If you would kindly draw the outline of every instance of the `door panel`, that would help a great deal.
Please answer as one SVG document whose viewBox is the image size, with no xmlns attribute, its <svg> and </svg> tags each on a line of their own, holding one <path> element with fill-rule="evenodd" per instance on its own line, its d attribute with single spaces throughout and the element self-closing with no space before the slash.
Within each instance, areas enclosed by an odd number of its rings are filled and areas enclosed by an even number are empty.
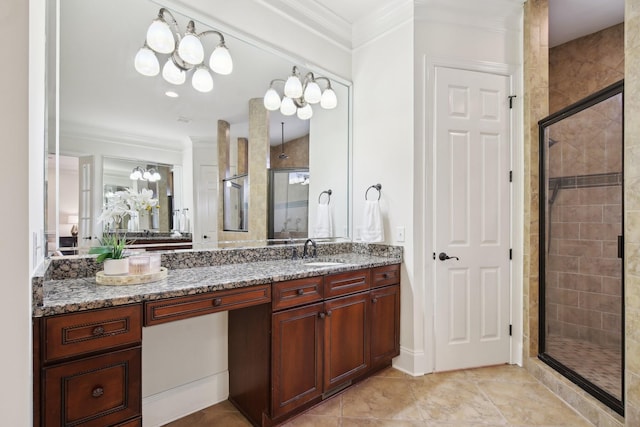
<svg viewBox="0 0 640 427">
<path fill-rule="evenodd" d="M 436 67 L 436 94 L 434 196 L 435 204 L 434 228 L 435 232 L 435 338 L 436 342 L 435 369 L 440 371 L 503 363 L 509 360 L 509 322 L 510 270 L 509 255 L 510 233 L 510 136 L 508 99 L 510 82 L 508 77 L 486 73 Z"/>
</svg>

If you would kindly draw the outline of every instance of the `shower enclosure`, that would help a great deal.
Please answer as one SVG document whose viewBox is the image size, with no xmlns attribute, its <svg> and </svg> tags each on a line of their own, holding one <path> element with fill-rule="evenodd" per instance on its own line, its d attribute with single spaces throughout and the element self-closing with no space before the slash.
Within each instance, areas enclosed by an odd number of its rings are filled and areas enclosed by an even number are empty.
<svg viewBox="0 0 640 427">
<path fill-rule="evenodd" d="M 623 272 L 623 85 L 621 81 L 539 122 L 540 138 L 540 325 L 539 358 L 620 414 L 624 411 Z"/>
</svg>

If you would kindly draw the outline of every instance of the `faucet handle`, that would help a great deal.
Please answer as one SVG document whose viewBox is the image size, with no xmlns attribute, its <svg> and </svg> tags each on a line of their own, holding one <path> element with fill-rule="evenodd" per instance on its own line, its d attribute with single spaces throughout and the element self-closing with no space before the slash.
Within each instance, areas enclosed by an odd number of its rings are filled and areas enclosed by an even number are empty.
<svg viewBox="0 0 640 427">
<path fill-rule="evenodd" d="M 291 259 L 294 260 L 298 259 L 298 252 L 296 247 L 293 247 L 292 250 L 292 255 Z"/>
</svg>

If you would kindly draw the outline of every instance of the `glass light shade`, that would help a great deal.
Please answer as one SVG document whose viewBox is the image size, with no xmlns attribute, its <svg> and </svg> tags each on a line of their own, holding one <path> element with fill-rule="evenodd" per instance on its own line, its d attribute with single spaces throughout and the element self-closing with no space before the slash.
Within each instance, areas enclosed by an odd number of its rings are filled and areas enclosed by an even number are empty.
<svg viewBox="0 0 640 427">
<path fill-rule="evenodd" d="M 162 72 L 162 76 L 166 81 L 175 85 L 180 85 L 184 83 L 186 79 L 186 75 L 185 71 L 178 68 L 173 62 L 170 57 L 163 67 Z"/>
<path fill-rule="evenodd" d="M 192 79 L 192 84 L 193 88 L 203 93 L 210 92 L 213 88 L 214 83 L 211 75 L 208 70 L 204 67 L 200 67 L 195 70 Z"/>
<path fill-rule="evenodd" d="M 325 109 L 332 109 L 336 107 L 337 105 L 337 98 L 335 93 L 331 88 L 327 88 L 322 94 L 321 100 L 320 103 L 321 107 Z"/>
<path fill-rule="evenodd" d="M 297 76 L 293 75 L 289 76 L 285 84 L 284 93 L 287 97 L 292 98 L 300 98 L 303 94 L 301 81 Z"/>
<path fill-rule="evenodd" d="M 151 174 L 148 170 L 145 170 L 142 176 L 143 179 L 148 180 L 150 179 L 152 175 Z"/>
<path fill-rule="evenodd" d="M 135 57 L 134 64 L 136 70 L 141 74 L 147 76 L 155 76 L 159 73 L 159 69 L 160 69 L 158 60 L 156 56 L 152 50 L 145 46 L 140 49 L 137 53 Z"/>
<path fill-rule="evenodd" d="M 281 102 L 280 98 L 276 90 L 272 88 L 269 88 L 264 97 L 264 105 L 267 110 L 272 111 L 278 110 L 280 108 Z"/>
<path fill-rule="evenodd" d="M 190 64 L 196 65 L 202 63 L 204 58 L 204 50 L 201 42 L 197 36 L 193 34 L 186 34 L 180 41 L 178 48 L 178 53 L 181 58 L 186 62 Z"/>
<path fill-rule="evenodd" d="M 156 52 L 166 54 L 172 53 L 175 49 L 175 41 L 169 25 L 164 21 L 160 19 L 155 19 L 148 29 L 146 37 L 147 45 Z"/>
<path fill-rule="evenodd" d="M 233 62 L 230 54 L 226 46 L 222 45 L 218 45 L 213 51 L 210 57 L 209 61 L 209 65 L 212 70 L 217 73 L 222 75 L 226 75 L 230 74 L 233 70 Z"/>
<path fill-rule="evenodd" d="M 280 111 L 283 115 L 288 116 L 290 116 L 296 113 L 297 108 L 291 98 L 285 96 L 282 100 L 280 107 Z"/>
<path fill-rule="evenodd" d="M 297 117 L 302 120 L 306 120 L 310 119 L 313 115 L 313 111 L 311 105 L 307 104 L 304 107 L 298 108 L 297 113 Z"/>
<path fill-rule="evenodd" d="M 311 104 L 315 104 L 321 101 L 321 97 L 322 95 L 321 90 L 318 84 L 314 81 L 310 81 L 307 85 L 304 91 L 304 98 L 306 102 Z"/>
<path fill-rule="evenodd" d="M 154 172 L 152 176 L 155 181 L 159 181 L 161 178 L 161 176 L 158 171 Z"/>
<path fill-rule="evenodd" d="M 142 174 L 139 169 L 134 169 L 130 175 L 130 179 L 133 180 L 137 180 L 142 179 Z"/>
</svg>

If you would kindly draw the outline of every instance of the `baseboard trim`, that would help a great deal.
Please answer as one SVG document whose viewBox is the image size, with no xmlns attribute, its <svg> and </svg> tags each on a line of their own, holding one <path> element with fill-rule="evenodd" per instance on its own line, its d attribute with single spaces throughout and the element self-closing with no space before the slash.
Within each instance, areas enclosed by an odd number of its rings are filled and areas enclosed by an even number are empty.
<svg viewBox="0 0 640 427">
<path fill-rule="evenodd" d="M 207 407 L 226 400 L 229 394 L 229 383 L 228 370 L 219 373 L 143 398 L 142 404 L 143 422 L 143 427 L 158 427 Z"/>
<path fill-rule="evenodd" d="M 423 351 L 414 351 L 404 347 L 401 347 L 399 356 L 393 359 L 392 365 L 396 369 L 413 376 L 420 376 L 426 374 L 425 365 L 425 355 Z"/>
</svg>

